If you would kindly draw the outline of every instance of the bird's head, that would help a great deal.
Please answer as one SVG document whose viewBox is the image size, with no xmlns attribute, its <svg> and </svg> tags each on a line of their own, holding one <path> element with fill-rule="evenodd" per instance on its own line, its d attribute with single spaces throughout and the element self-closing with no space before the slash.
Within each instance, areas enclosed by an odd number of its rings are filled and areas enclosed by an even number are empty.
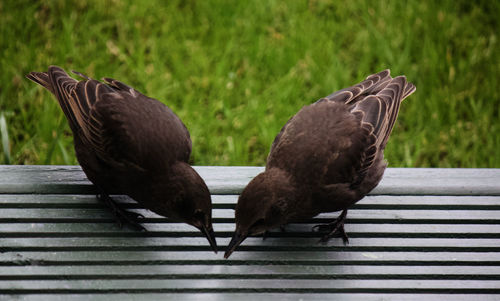
<svg viewBox="0 0 500 301">
<path fill-rule="evenodd" d="M 228 258 L 235 249 L 249 236 L 261 234 L 273 228 L 286 224 L 291 216 L 289 214 L 290 205 L 294 203 L 295 195 L 293 185 L 290 184 L 289 177 L 283 172 L 273 169 L 260 174 L 252 180 L 242 192 L 239 198 L 236 206 L 235 217 L 236 228 L 233 237 L 226 250 L 224 257 Z"/>
<path fill-rule="evenodd" d="M 152 206 L 152 210 L 161 215 L 166 216 L 174 220 L 184 222 L 195 227 L 201 231 L 207 239 L 213 251 L 217 254 L 217 246 L 212 224 L 212 206 L 210 193 L 207 186 L 204 181 L 200 176 L 189 164 L 183 162 L 177 164 L 169 171 L 169 175 L 165 177 L 165 180 L 153 186 L 152 193 L 152 198 L 158 206 Z M 162 203 L 156 200 L 164 200 Z"/>
</svg>

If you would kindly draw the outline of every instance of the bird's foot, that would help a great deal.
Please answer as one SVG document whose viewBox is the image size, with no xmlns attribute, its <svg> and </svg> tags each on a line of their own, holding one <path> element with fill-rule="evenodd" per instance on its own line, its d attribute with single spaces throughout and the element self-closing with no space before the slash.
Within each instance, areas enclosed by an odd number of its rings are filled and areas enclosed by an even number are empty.
<svg viewBox="0 0 500 301">
<path fill-rule="evenodd" d="M 267 231 L 263 232 L 262 236 L 262 240 L 265 240 L 270 232 L 271 231 L 265 230 Z M 283 225 L 279 226 L 279 227 L 282 233 L 285 232 L 286 232 L 286 230 L 285 225 Z"/>
<path fill-rule="evenodd" d="M 128 223 L 135 228 L 141 231 L 148 231 L 142 225 L 138 223 L 138 219 L 145 218 L 142 214 L 130 211 L 127 211 L 121 208 L 110 196 L 105 194 L 98 195 L 99 200 L 103 202 L 111 209 L 117 223 L 120 228 L 122 228 L 124 223 Z"/>
<path fill-rule="evenodd" d="M 313 231 L 324 232 L 328 232 L 318 241 L 323 243 L 328 241 L 331 238 L 339 235 L 342 237 L 344 244 L 348 244 L 349 240 L 344 228 L 344 224 L 346 219 L 347 214 L 347 210 L 343 210 L 341 214 L 332 222 L 327 224 L 323 224 L 317 225 L 313 227 Z"/>
</svg>

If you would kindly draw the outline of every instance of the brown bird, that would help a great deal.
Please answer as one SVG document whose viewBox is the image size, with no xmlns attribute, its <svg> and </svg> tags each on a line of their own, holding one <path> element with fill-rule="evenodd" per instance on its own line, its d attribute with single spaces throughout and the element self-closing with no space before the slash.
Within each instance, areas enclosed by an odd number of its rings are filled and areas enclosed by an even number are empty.
<svg viewBox="0 0 500 301">
<path fill-rule="evenodd" d="M 356 85 L 336 92 L 310 105 L 304 107 L 288 121 L 274 140 L 268 157 L 265 171 L 254 178 L 241 193 L 235 210 L 236 229 L 224 255 L 226 259 L 248 236 L 261 234 L 273 228 L 295 221 L 312 217 L 323 212 L 343 211 L 332 223 L 315 226 L 321 231 L 326 233 L 320 241 L 324 242 L 339 233 L 347 244 L 348 239 L 343 227 L 348 209 L 372 190 L 380 182 L 387 164 L 383 156 L 384 149 L 397 117 L 401 101 L 415 91 L 415 86 L 407 82 L 404 76 L 392 78 L 388 69 L 379 73 L 368 76 L 366 80 Z"/>
<path fill-rule="evenodd" d="M 72 71 L 85 79 L 80 81 L 73 79 L 62 69 L 56 66 L 50 66 L 47 72 L 31 72 L 27 78 L 41 85 L 55 95 L 68 121 L 74 137 L 74 143 L 77 159 L 88 178 L 97 188 L 101 199 L 111 208 L 120 225 L 125 221 L 143 229 L 137 222 L 137 218 L 143 215 L 121 209 L 109 195 L 114 194 L 125 194 L 155 213 L 189 224 L 199 229 L 208 240 L 212 249 L 217 253 L 217 247 L 211 220 L 211 211 L 212 207 L 210 193 L 204 181 L 188 163 L 192 146 L 188 130 L 182 122 L 167 106 L 156 100 L 148 97 L 119 81 L 109 78 L 103 78 L 104 83 L 90 78 L 80 73 Z"/>
</svg>

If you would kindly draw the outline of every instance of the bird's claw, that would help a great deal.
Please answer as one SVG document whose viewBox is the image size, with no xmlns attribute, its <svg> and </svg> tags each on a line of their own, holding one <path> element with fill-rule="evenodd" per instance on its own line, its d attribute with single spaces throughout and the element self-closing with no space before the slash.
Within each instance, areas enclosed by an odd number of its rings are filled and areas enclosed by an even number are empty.
<svg viewBox="0 0 500 301">
<path fill-rule="evenodd" d="M 318 242 L 322 243 L 326 243 L 327 241 L 333 237 L 338 237 L 338 236 L 342 237 L 343 241 L 343 242 L 345 245 L 349 243 L 349 239 L 346 233 L 343 224 L 342 226 L 338 228 L 338 229 L 327 234 L 322 237 L 321 238 Z"/>
<path fill-rule="evenodd" d="M 348 244 L 349 240 L 344 228 L 344 224 L 346 219 L 347 211 L 348 210 L 344 210 L 333 222 L 326 224 L 321 224 L 313 226 L 312 231 L 317 232 L 328 232 L 328 234 L 324 235 L 318 242 L 324 243 L 333 237 L 338 237 L 338 236 L 342 237 L 344 244 Z"/>
<path fill-rule="evenodd" d="M 119 220 L 119 223 L 120 229 L 123 225 L 124 220 L 127 223 L 140 231 L 146 231 L 148 230 L 136 221 L 139 219 L 144 219 L 144 217 L 142 214 L 130 211 L 127 211 L 124 210 L 116 212 L 115 217 L 117 217 L 117 220 Z"/>
<path fill-rule="evenodd" d="M 132 226 L 140 231 L 147 231 L 147 229 L 137 222 L 137 219 L 142 219 L 146 218 L 141 214 L 136 212 L 131 211 L 127 211 L 123 209 L 118 205 L 116 203 L 109 195 L 101 194 L 98 198 L 105 203 L 111 210 L 115 218 L 117 225 L 122 229 L 124 222 Z"/>
<path fill-rule="evenodd" d="M 119 210 L 113 210 L 113 213 L 115 217 L 119 227 L 122 228 L 124 223 L 128 224 L 140 231 L 147 231 L 147 229 L 143 226 L 137 222 L 137 219 L 143 219 L 144 217 L 142 214 L 121 209 Z"/>
</svg>

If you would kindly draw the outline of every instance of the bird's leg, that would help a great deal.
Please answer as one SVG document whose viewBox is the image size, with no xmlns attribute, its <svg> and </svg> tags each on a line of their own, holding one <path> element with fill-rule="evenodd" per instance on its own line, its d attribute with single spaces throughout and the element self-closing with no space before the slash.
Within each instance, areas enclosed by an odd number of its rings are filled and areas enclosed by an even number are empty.
<svg viewBox="0 0 500 301">
<path fill-rule="evenodd" d="M 148 231 L 144 227 L 137 222 L 137 218 L 145 218 L 142 214 L 125 210 L 120 207 L 109 195 L 103 193 L 98 195 L 98 199 L 106 204 L 112 211 L 112 212 L 115 217 L 116 221 L 120 228 L 122 227 L 124 222 L 128 223 L 134 227 L 142 231 Z"/>
<path fill-rule="evenodd" d="M 342 238 L 345 245 L 349 242 L 348 237 L 345 231 L 344 226 L 347 214 L 347 210 L 343 210 L 341 214 L 332 222 L 327 224 L 322 224 L 314 226 L 312 230 L 317 230 L 321 232 L 329 232 L 321 238 L 319 242 L 327 242 L 331 238 L 339 234 Z"/>
</svg>

